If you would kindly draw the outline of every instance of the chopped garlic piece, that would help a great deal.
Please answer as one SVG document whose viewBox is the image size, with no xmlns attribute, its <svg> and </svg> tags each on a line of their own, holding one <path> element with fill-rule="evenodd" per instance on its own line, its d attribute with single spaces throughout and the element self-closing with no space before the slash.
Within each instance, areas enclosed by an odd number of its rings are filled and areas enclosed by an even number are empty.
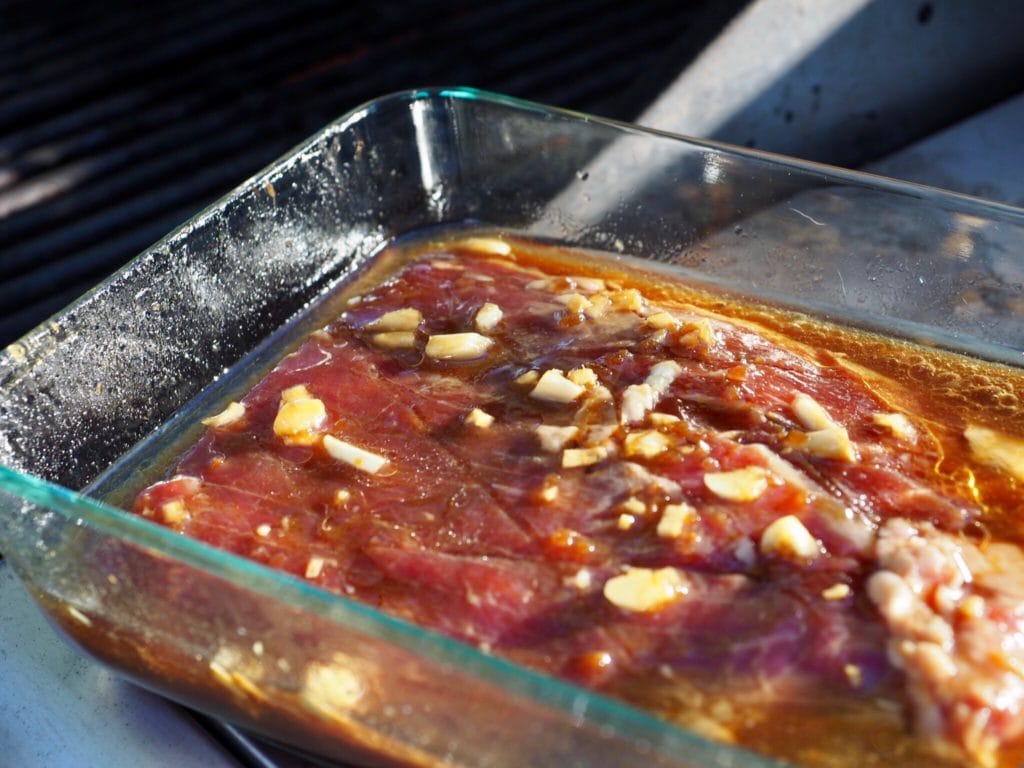
<svg viewBox="0 0 1024 768">
<path fill-rule="evenodd" d="M 662 397 L 668 390 L 677 377 L 682 373 L 682 369 L 679 364 L 673 361 L 663 361 L 654 365 L 645 381 L 652 389 L 658 398 Z"/>
<path fill-rule="evenodd" d="M 680 325 L 679 320 L 668 312 L 661 311 L 648 316 L 645 321 L 647 325 L 655 329 L 662 330 L 674 330 Z"/>
<path fill-rule="evenodd" d="M 509 256 L 512 252 L 512 248 L 507 242 L 493 237 L 471 237 L 463 240 L 463 245 L 477 251 L 500 256 Z"/>
<path fill-rule="evenodd" d="M 598 319 L 604 316 L 612 304 L 611 300 L 607 295 L 599 294 L 594 296 L 590 297 L 590 305 L 583 310 L 587 317 L 591 319 Z"/>
<path fill-rule="evenodd" d="M 581 442 L 584 445 L 589 446 L 606 443 L 619 429 L 618 425 L 614 424 L 593 424 L 585 428 L 584 436 Z"/>
<path fill-rule="evenodd" d="M 609 579 L 604 585 L 603 592 L 606 599 L 618 608 L 633 612 L 647 612 L 661 609 L 687 593 L 688 587 L 680 571 L 670 566 L 656 570 L 644 568 L 631 568 L 625 573 Z"/>
<path fill-rule="evenodd" d="M 619 514 L 617 521 L 617 527 L 621 530 L 628 530 L 634 526 L 636 519 L 634 515 L 626 513 Z"/>
<path fill-rule="evenodd" d="M 465 418 L 465 422 L 470 425 L 486 429 L 493 425 L 495 418 L 491 415 L 479 408 L 473 408 Z"/>
<path fill-rule="evenodd" d="M 582 568 L 566 580 L 567 584 L 581 591 L 589 589 L 592 584 L 592 573 L 586 568 Z"/>
<path fill-rule="evenodd" d="M 559 487 L 553 484 L 552 485 L 548 485 L 539 493 L 540 499 L 546 502 L 552 502 L 559 496 Z"/>
<path fill-rule="evenodd" d="M 821 594 L 824 599 L 831 601 L 842 600 L 851 594 L 851 590 L 848 584 L 842 583 L 837 583 L 823 590 Z"/>
<path fill-rule="evenodd" d="M 266 523 L 262 523 L 255 528 L 256 535 L 262 538 L 268 537 L 272 530 L 270 524 Z"/>
<path fill-rule="evenodd" d="M 494 329 L 503 318 L 503 312 L 499 306 L 493 303 L 488 302 L 481 306 L 477 313 L 474 320 L 475 326 L 479 331 L 490 331 Z"/>
<path fill-rule="evenodd" d="M 628 434 L 624 440 L 624 451 L 627 456 L 639 456 L 645 458 L 651 458 L 665 451 L 669 447 L 670 441 L 667 436 L 655 430 L 647 430 Z"/>
<path fill-rule="evenodd" d="M 762 554 L 773 555 L 795 560 L 810 560 L 821 553 L 820 545 L 798 518 L 792 515 L 788 515 L 774 521 L 763 532 L 759 544 Z"/>
<path fill-rule="evenodd" d="M 627 387 L 623 393 L 620 414 L 620 421 L 624 424 L 636 423 L 642 421 L 666 393 L 674 381 L 682 372 L 682 368 L 675 361 L 662 361 L 653 366 L 644 383 Z"/>
<path fill-rule="evenodd" d="M 188 512 L 183 501 L 179 500 L 174 500 L 164 503 L 161 508 L 161 511 L 164 522 L 171 525 L 177 525 L 184 521 L 188 518 Z"/>
<path fill-rule="evenodd" d="M 243 404 L 236 402 L 231 402 L 224 410 L 217 414 L 202 420 L 203 425 L 215 428 L 220 428 L 228 426 L 238 421 L 245 416 L 246 410 Z"/>
<path fill-rule="evenodd" d="M 581 467 L 595 464 L 600 462 L 607 458 L 609 453 L 607 448 L 603 446 L 595 446 L 593 447 L 577 449 L 564 449 L 562 457 L 562 468 L 568 468 Z"/>
<path fill-rule="evenodd" d="M 414 331 L 390 331 L 373 334 L 371 338 L 372 343 L 376 346 L 387 349 L 410 349 L 416 347 L 416 335 Z"/>
<path fill-rule="evenodd" d="M 279 409 L 273 424 L 273 432 L 288 445 L 313 445 L 318 438 L 318 431 L 326 421 L 327 413 L 322 401 L 311 396 L 305 385 L 298 385 L 282 391 Z"/>
<path fill-rule="evenodd" d="M 354 467 L 369 474 L 375 474 L 389 461 L 384 457 L 357 447 L 330 435 L 325 435 L 323 439 L 324 448 L 331 457 Z"/>
<path fill-rule="evenodd" d="M 430 336 L 426 345 L 425 354 L 432 359 L 449 360 L 467 360 L 480 357 L 493 345 L 493 340 L 474 332 L 465 333 L 455 333 Z"/>
<path fill-rule="evenodd" d="M 687 526 L 692 524 L 696 517 L 696 509 L 686 502 L 666 505 L 656 530 L 658 537 L 669 538 L 677 538 L 681 536 Z"/>
<path fill-rule="evenodd" d="M 88 616 L 75 607 L 69 605 L 66 609 L 68 614 L 76 621 L 88 627 L 91 627 L 93 622 Z"/>
<path fill-rule="evenodd" d="M 719 472 L 709 472 L 704 475 L 704 485 L 713 493 L 720 498 L 731 501 L 744 502 L 756 500 L 768 489 L 771 473 L 759 466 L 750 466 L 741 469 Z"/>
<path fill-rule="evenodd" d="M 532 386 L 538 381 L 540 374 L 535 370 L 528 370 L 517 377 L 513 381 L 516 385 L 523 386 Z"/>
<path fill-rule="evenodd" d="M 566 305 L 567 309 L 571 312 L 576 313 L 585 313 L 591 306 L 591 301 L 586 297 L 579 293 L 569 293 L 567 294 L 561 294 L 556 297 L 556 300 Z"/>
<path fill-rule="evenodd" d="M 415 331 L 423 320 L 421 312 L 414 308 L 405 308 L 388 312 L 366 325 L 369 330 L 385 332 L 404 331 Z"/>
<path fill-rule="evenodd" d="M 628 386 L 623 392 L 620 413 L 620 421 L 624 424 L 636 423 L 642 421 L 647 411 L 655 406 L 654 392 L 647 383 Z"/>
<path fill-rule="evenodd" d="M 667 341 L 669 332 L 665 329 L 658 329 L 647 337 L 646 341 L 651 344 L 661 346 Z"/>
<path fill-rule="evenodd" d="M 857 454 L 845 428 L 837 425 L 817 430 L 806 433 L 804 442 L 800 447 L 807 453 L 816 457 L 836 459 L 849 462 L 857 461 Z"/>
<path fill-rule="evenodd" d="M 710 348 L 715 345 L 717 339 L 710 321 L 704 318 L 687 323 L 682 330 L 684 332 L 679 339 L 680 343 L 692 347 L 702 346 Z"/>
<path fill-rule="evenodd" d="M 603 279 L 590 277 L 573 276 L 569 278 L 579 290 L 594 293 L 605 289 L 605 283 Z"/>
<path fill-rule="evenodd" d="M 313 556 L 309 558 L 305 571 L 305 577 L 308 579 L 313 579 L 317 578 L 321 575 L 325 562 L 324 558 L 319 556 Z"/>
<path fill-rule="evenodd" d="M 908 418 L 903 413 L 873 413 L 871 422 L 886 429 L 897 439 L 912 442 L 916 440 L 917 434 L 916 430 Z"/>
<path fill-rule="evenodd" d="M 301 704 L 311 712 L 324 718 L 348 722 L 353 710 L 359 705 L 365 694 L 366 687 L 359 675 L 351 667 L 351 662 L 341 654 L 336 654 L 334 663 L 312 662 L 307 666 L 300 695 Z"/>
<path fill-rule="evenodd" d="M 648 413 L 648 419 L 651 424 L 655 426 L 670 426 L 681 422 L 680 417 L 669 414 L 657 412 Z"/>
<path fill-rule="evenodd" d="M 567 378 L 574 383 L 587 388 L 593 387 L 598 383 L 598 379 L 594 371 L 586 367 L 583 367 L 572 370 L 567 374 Z"/>
<path fill-rule="evenodd" d="M 861 686 L 863 677 L 861 668 L 857 665 L 850 663 L 845 664 L 843 669 L 848 681 L 852 687 L 857 688 Z"/>
<path fill-rule="evenodd" d="M 572 402 L 585 392 L 584 388 L 564 376 L 562 372 L 556 369 L 549 369 L 542 375 L 534 388 L 530 393 L 530 397 L 551 402 L 564 403 Z"/>
<path fill-rule="evenodd" d="M 351 492 L 346 489 L 338 489 L 334 496 L 334 504 L 338 506 L 343 506 L 351 499 Z"/>
<path fill-rule="evenodd" d="M 642 501 L 634 496 L 629 498 L 620 505 L 620 507 L 623 511 L 633 515 L 642 515 L 647 513 L 647 505 Z"/>
<path fill-rule="evenodd" d="M 305 385 L 299 384 L 288 388 L 282 391 L 280 395 L 281 402 L 290 402 L 298 400 L 307 399 L 311 398 L 312 396 Z"/>
<path fill-rule="evenodd" d="M 984 616 L 985 612 L 985 599 L 978 595 L 972 594 L 963 599 L 958 607 L 958 613 L 965 618 L 980 618 Z"/>
<path fill-rule="evenodd" d="M 792 400 L 791 406 L 797 419 L 804 428 L 810 430 L 823 430 L 837 425 L 825 408 L 815 400 L 806 394 L 798 393 Z"/>
<path fill-rule="evenodd" d="M 536 433 L 540 441 L 541 447 L 544 451 L 552 453 L 558 452 L 568 443 L 576 437 L 579 431 L 578 427 L 574 426 L 562 426 L 540 425 L 536 429 Z"/>
<path fill-rule="evenodd" d="M 1006 471 L 1019 481 L 1024 483 L 1024 440 L 1006 435 L 980 425 L 969 425 L 963 432 L 970 446 L 974 458 L 987 465 Z"/>
<path fill-rule="evenodd" d="M 636 289 L 632 288 L 617 291 L 611 294 L 610 298 L 615 309 L 620 310 L 636 312 L 642 311 L 644 307 L 643 295 Z"/>
</svg>

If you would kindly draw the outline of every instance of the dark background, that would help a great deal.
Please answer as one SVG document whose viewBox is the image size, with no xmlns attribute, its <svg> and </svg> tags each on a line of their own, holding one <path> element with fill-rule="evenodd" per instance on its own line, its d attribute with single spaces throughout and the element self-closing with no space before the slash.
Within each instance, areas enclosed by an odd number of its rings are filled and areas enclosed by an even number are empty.
<svg viewBox="0 0 1024 768">
<path fill-rule="evenodd" d="M 623 120 L 633 119 L 746 3 L 733 0 L 706 2 L 678 0 L 585 1 L 531 0 L 497 3 L 463 1 L 348 3 L 311 0 L 283 3 L 185 0 L 152 3 L 104 2 L 61 3 L 30 1 L 0 3 L 0 347 L 55 312 L 192 215 L 330 121 L 366 100 L 397 90 L 430 85 L 467 85 Z"/>
</svg>

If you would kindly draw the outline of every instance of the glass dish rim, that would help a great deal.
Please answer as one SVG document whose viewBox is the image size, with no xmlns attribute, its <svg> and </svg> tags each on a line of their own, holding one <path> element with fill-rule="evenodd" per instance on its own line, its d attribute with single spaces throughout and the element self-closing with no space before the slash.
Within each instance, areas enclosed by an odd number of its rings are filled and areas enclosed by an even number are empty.
<svg viewBox="0 0 1024 768">
<path fill-rule="evenodd" d="M 732 745 L 719 744 L 610 697 L 496 657 L 433 630 L 423 628 L 261 564 L 179 534 L 93 498 L 0 463 L 0 488 L 27 502 L 58 512 L 71 524 L 92 529 L 130 545 L 153 550 L 251 592 L 270 597 L 418 653 L 428 652 L 432 658 L 580 720 L 586 720 L 627 740 L 647 739 L 653 747 L 675 741 L 697 752 L 726 751 L 736 766 L 780 766 L 779 762 Z M 10 344 L 21 345 L 46 332 L 50 323 L 84 305 L 138 265 L 150 253 L 158 251 L 214 215 L 242 191 L 262 184 L 289 168 L 330 137 L 361 121 L 372 111 L 394 104 L 436 99 L 489 102 L 518 110 L 611 127 L 621 134 L 653 137 L 762 163 L 820 178 L 822 182 L 850 185 L 923 200 L 964 212 L 995 213 L 1024 222 L 1024 208 L 919 184 L 706 139 L 700 139 L 471 88 L 459 86 L 402 90 L 364 102 L 330 123 L 190 217 L 100 283 Z M 9 556 L 17 564 L 17 551 Z M 580 709 L 580 697 L 587 705 Z"/>
</svg>

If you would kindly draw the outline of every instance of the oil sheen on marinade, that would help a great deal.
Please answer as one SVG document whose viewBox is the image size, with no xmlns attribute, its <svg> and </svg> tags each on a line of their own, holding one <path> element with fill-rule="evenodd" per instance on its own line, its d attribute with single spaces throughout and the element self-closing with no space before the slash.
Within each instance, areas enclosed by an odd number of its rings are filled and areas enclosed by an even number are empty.
<svg viewBox="0 0 1024 768">
<path fill-rule="evenodd" d="M 134 511 L 176 529 L 509 658 L 635 703 L 706 735 L 806 765 L 1010 765 L 1020 758 L 1024 712 L 1024 559 L 1017 522 L 1024 471 L 1019 373 L 693 290 L 667 278 L 519 240 L 467 237 L 409 244 L 390 256 L 398 267 L 374 286 L 362 285 L 339 316 L 287 357 L 246 396 L 205 421 L 209 430 L 178 464 L 175 476 L 140 493 Z"/>
</svg>

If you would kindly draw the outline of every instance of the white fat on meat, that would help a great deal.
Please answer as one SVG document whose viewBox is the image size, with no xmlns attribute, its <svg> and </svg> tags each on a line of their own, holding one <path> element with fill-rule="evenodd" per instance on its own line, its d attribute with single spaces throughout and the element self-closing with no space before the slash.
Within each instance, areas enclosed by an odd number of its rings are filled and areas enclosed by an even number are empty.
<svg viewBox="0 0 1024 768">
<path fill-rule="evenodd" d="M 878 569 L 868 580 L 867 592 L 891 633 L 887 652 L 892 663 L 906 674 L 912 713 L 919 734 L 927 738 L 940 738 L 959 747 L 980 765 L 994 765 L 1001 745 L 1024 733 L 1024 554 L 1017 546 L 996 543 L 982 549 L 970 541 L 930 526 L 898 519 L 887 522 L 880 531 L 876 546 Z"/>
</svg>

